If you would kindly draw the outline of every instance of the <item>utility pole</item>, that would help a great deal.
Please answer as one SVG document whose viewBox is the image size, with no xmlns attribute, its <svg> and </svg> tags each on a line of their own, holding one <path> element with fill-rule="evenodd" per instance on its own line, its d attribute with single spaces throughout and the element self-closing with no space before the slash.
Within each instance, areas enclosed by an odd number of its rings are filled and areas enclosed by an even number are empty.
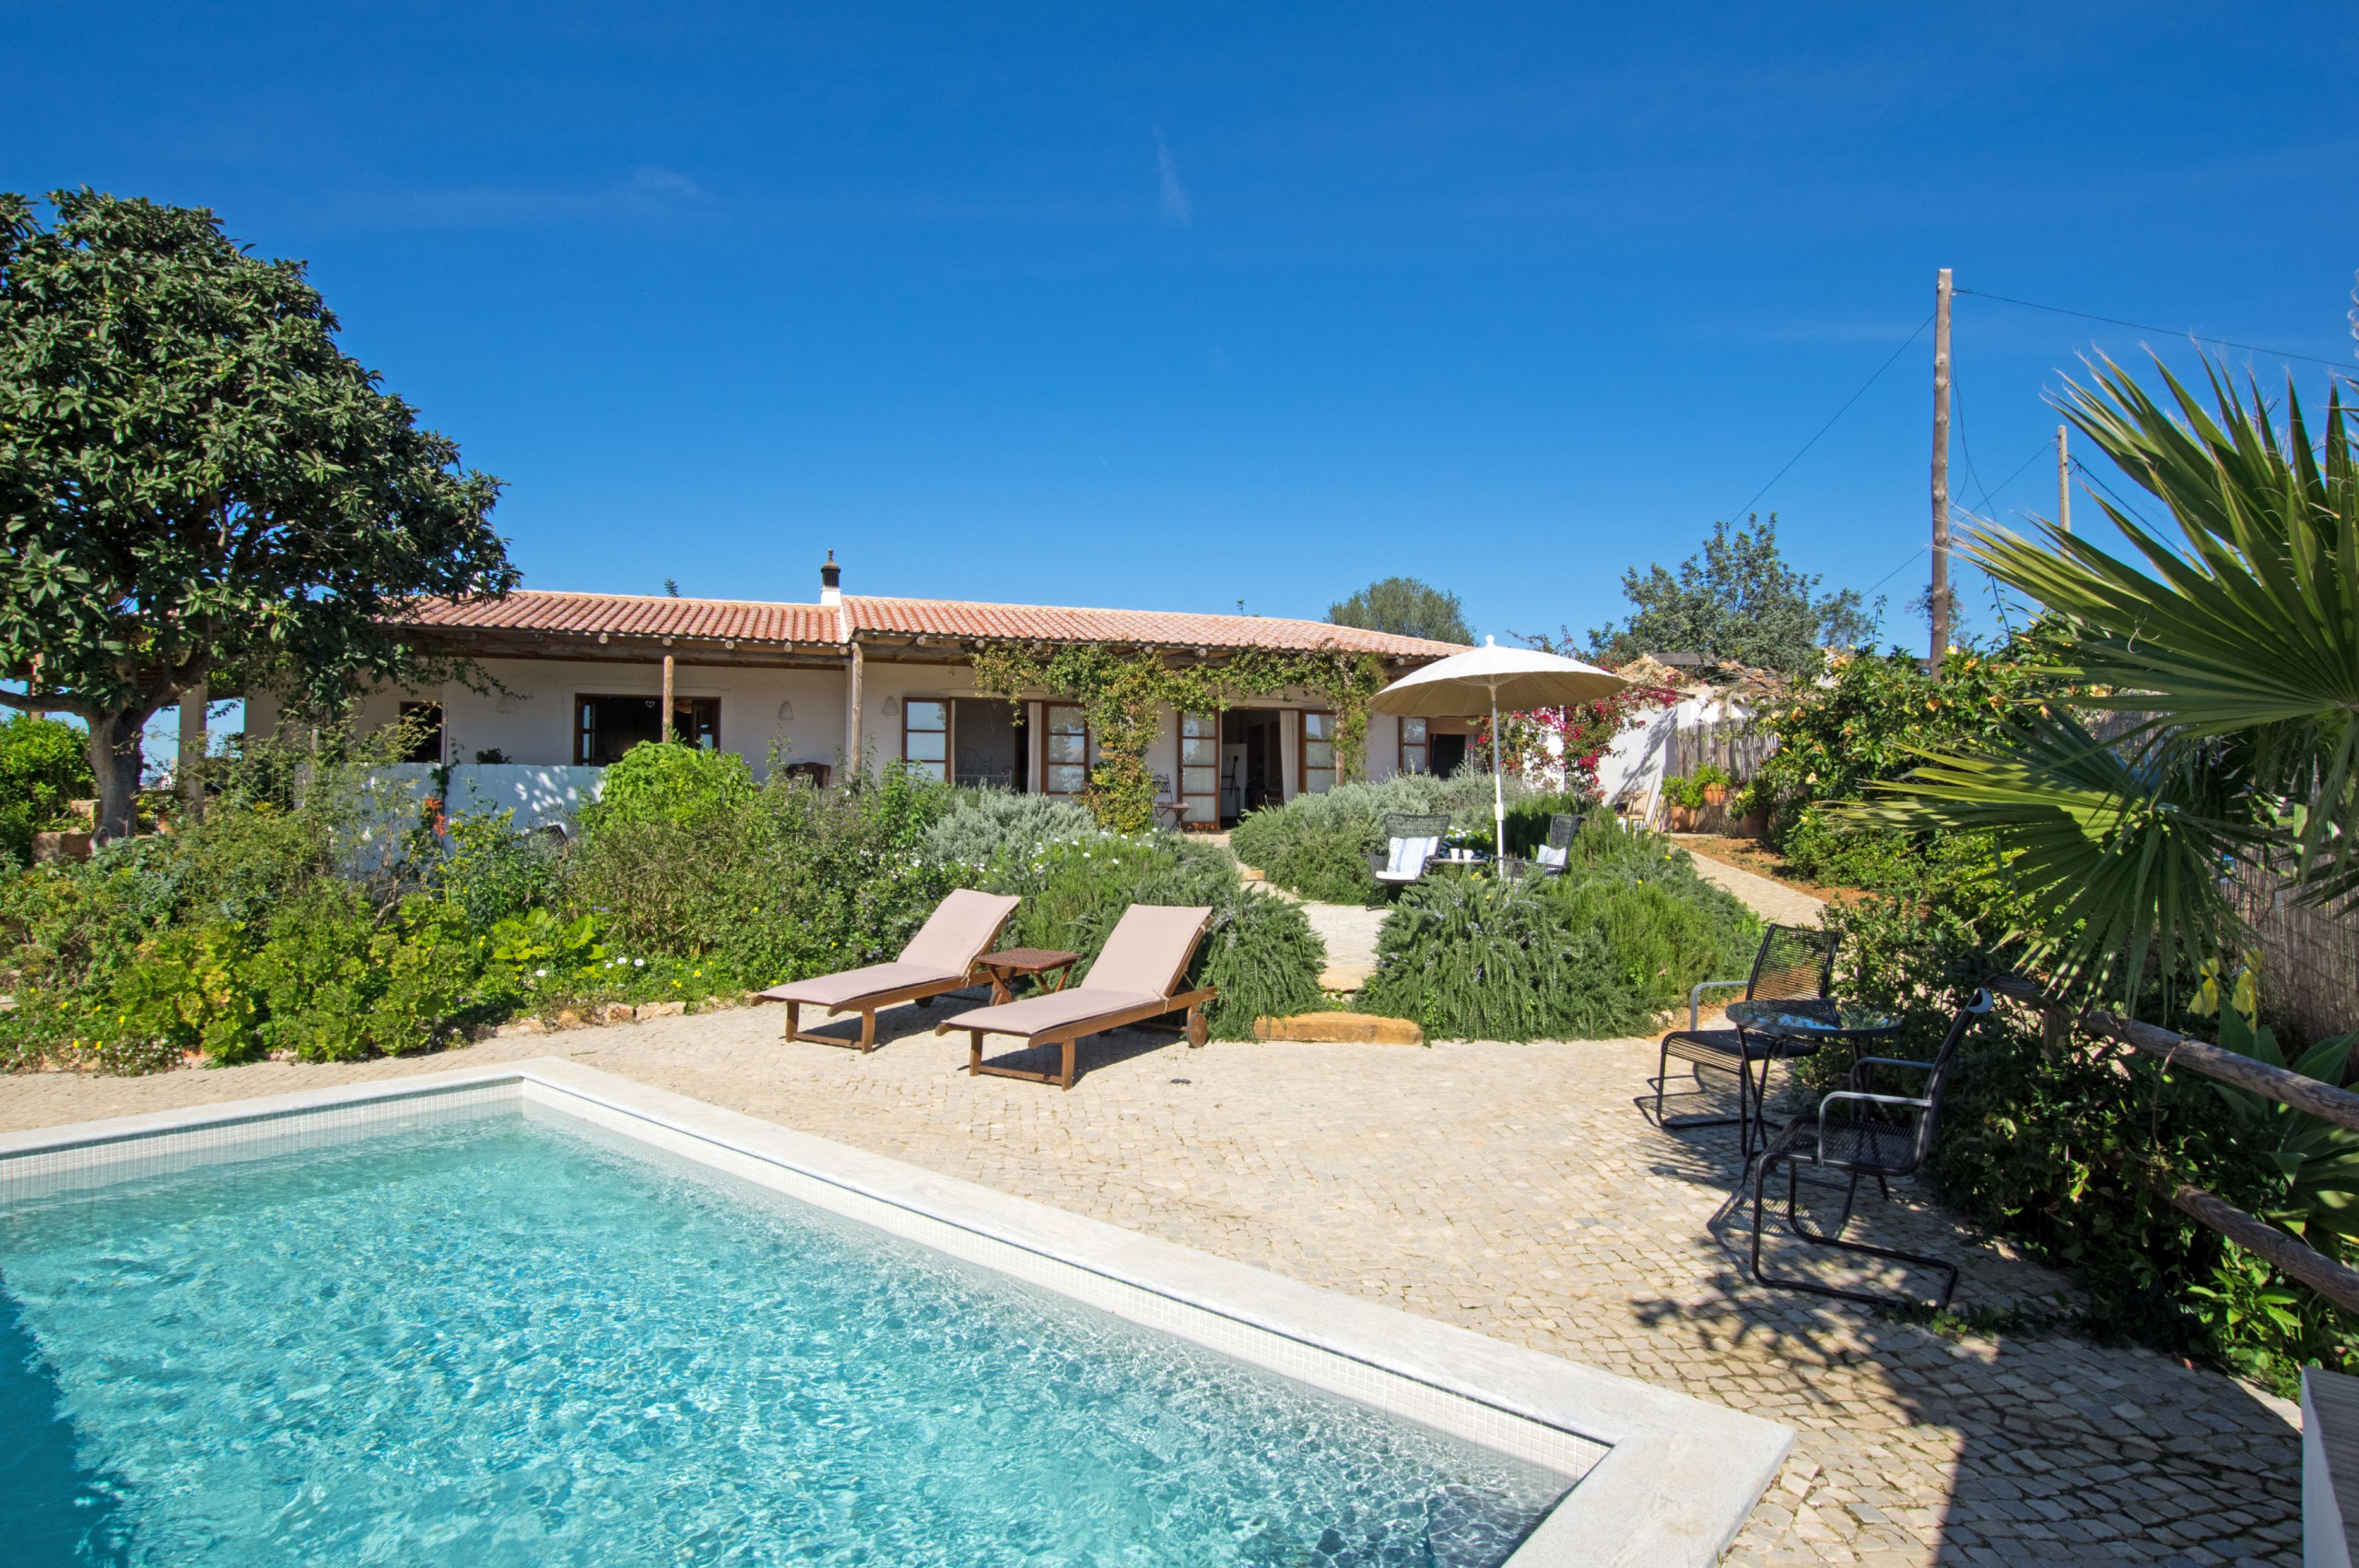
<svg viewBox="0 0 2359 1568">
<path fill-rule="evenodd" d="M 1931 476 L 1932 529 L 1930 603 L 1931 667 L 1937 671 L 1943 661 L 1949 640 L 1949 506 L 1948 461 L 1950 414 L 1952 269 L 1942 268 L 1938 271 L 1934 356 L 1934 424 Z"/>
<path fill-rule="evenodd" d="M 2060 424 L 2057 432 L 2057 451 L 2059 505 L 2058 520 L 2060 531 L 2071 532 L 2070 469 L 2067 443 L 2067 426 Z"/>
</svg>

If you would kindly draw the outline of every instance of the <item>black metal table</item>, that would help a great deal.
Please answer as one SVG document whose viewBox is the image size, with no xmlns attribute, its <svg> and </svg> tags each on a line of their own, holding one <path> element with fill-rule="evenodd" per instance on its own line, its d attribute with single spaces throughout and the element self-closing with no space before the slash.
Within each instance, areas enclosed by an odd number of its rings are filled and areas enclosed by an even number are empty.
<svg viewBox="0 0 2359 1568">
<path fill-rule="evenodd" d="M 1765 1131 L 1768 1124 L 1766 1100 L 1771 1062 L 1812 1057 L 1830 1043 L 1849 1042 L 1858 1045 L 1890 1038 L 1906 1028 L 1905 1018 L 1888 1011 L 1827 1000 L 1796 999 L 1737 1001 L 1724 1010 L 1728 1023 L 1738 1030 L 1743 1046 L 1743 1069 L 1750 1087 L 1750 1064 L 1756 1059 L 1761 1062 L 1761 1083 L 1751 1103 Z M 1747 1157 L 1751 1154 L 1753 1128 L 1741 1125 L 1741 1145 Z M 1739 1120 L 1743 1120 L 1747 1095 L 1741 1087 Z M 1753 1042 L 1756 1036 L 1766 1041 L 1766 1047 L 1756 1052 Z"/>
</svg>

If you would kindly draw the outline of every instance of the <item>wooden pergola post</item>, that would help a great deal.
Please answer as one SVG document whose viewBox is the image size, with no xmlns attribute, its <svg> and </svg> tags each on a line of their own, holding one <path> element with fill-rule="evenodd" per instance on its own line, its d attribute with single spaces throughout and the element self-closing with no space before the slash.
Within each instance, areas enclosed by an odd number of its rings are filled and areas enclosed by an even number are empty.
<svg viewBox="0 0 2359 1568">
<path fill-rule="evenodd" d="M 659 736 L 662 743 L 670 743 L 675 738 L 674 708 L 675 698 L 675 656 L 668 650 L 663 655 L 662 669 L 662 714 Z"/>
</svg>

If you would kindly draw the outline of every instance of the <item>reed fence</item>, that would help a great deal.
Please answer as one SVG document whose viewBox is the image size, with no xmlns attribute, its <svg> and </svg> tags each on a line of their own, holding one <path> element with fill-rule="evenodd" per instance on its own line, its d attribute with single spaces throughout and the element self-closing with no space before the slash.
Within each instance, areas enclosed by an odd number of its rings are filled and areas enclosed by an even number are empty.
<svg viewBox="0 0 2359 1568">
<path fill-rule="evenodd" d="M 2296 902 L 2285 865 L 2240 860 L 2226 887 L 2236 909 L 2253 930 L 2260 951 L 2260 1007 L 2263 1017 L 2281 1031 L 2306 1044 L 2359 1029 L 2359 909 L 2348 896 L 2321 907 Z"/>
<path fill-rule="evenodd" d="M 1701 723 L 1675 731 L 1668 776 L 1687 777 L 1708 764 L 1717 764 L 1740 783 L 1751 779 L 1778 744 L 1775 733 L 1747 719 L 1732 718 Z"/>
</svg>

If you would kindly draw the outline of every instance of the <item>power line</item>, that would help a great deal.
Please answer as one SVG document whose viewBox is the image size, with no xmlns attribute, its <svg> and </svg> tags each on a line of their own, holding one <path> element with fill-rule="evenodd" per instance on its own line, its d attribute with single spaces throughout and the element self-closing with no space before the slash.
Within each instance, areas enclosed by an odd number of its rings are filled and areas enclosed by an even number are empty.
<svg viewBox="0 0 2359 1568">
<path fill-rule="evenodd" d="M 2043 311 L 2127 327 L 2139 331 L 2159 333 L 2283 358 L 2326 366 L 2351 372 L 2353 369 L 2348 362 L 2315 357 L 2202 334 L 2190 329 L 2184 331 L 2005 297 L 1959 287 L 1954 292 Z"/>
<path fill-rule="evenodd" d="M 1731 521 L 1741 522 L 1754 505 L 1807 453 L 1931 325 L 1935 317 L 1931 313 L 1918 327 L 1794 455 L 1742 506 L 1727 515 Z"/>
<path fill-rule="evenodd" d="M 1930 548 L 1929 544 L 1919 546 L 1898 565 L 1869 587 L 1863 593 L 1872 593 L 1885 582 L 1913 563 L 1918 557 L 1926 554 Z"/>
<path fill-rule="evenodd" d="M 1994 498 L 2004 492 L 2030 465 L 2053 450 L 2053 440 L 2042 441 L 2026 459 L 1998 486 L 1990 488 L 1983 493 L 1986 511 L 1991 515 L 1975 521 L 1996 522 Z M 1970 456 L 1967 462 L 1971 472 Z"/>
<path fill-rule="evenodd" d="M 2070 462 L 2072 471 L 2096 486 L 2109 497 L 2129 515 L 2150 532 L 2155 532 L 2154 525 L 2127 500 L 2117 492 L 2093 471 L 2086 467 L 2075 457 Z"/>
<path fill-rule="evenodd" d="M 1989 493 L 1991 497 L 2001 493 L 2035 462 L 2050 451 L 2053 444 L 2051 440 L 2043 440 L 2028 458 L 1994 490 Z M 1989 498 L 1986 496 L 1986 506 Z"/>
<path fill-rule="evenodd" d="M 1968 475 L 1974 482 L 1982 497 L 1986 514 L 1992 509 L 1989 488 L 1982 482 L 1971 454 L 1962 383 L 1953 380 L 1953 392 L 1956 404 L 1958 439 Z"/>
</svg>

